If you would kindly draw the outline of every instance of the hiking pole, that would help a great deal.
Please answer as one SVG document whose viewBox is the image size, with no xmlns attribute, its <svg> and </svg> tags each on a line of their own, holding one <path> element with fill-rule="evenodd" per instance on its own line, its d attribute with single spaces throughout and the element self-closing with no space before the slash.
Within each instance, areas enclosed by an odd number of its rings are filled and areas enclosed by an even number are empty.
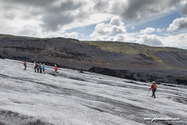
<svg viewBox="0 0 187 125">
<path fill-rule="evenodd" d="M 148 95 L 150 91 L 150 89 L 147 94 Z"/>
</svg>

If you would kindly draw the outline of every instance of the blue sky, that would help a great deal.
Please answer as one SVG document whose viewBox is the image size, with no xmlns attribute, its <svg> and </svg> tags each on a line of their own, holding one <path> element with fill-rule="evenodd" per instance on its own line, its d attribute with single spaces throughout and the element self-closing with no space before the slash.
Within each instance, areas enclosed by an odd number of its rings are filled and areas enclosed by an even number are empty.
<svg viewBox="0 0 187 125">
<path fill-rule="evenodd" d="M 91 41 L 94 40 L 129 42 L 143 44 L 151 46 L 177 47 L 180 48 L 187 49 L 187 0 L 114 0 L 116 1 L 108 0 L 40 0 L 0 0 L 1 4 L 0 5 L 0 34 L 7 34 L 24 36 L 46 38 L 56 37 L 75 38 L 75 39 Z"/>
</svg>

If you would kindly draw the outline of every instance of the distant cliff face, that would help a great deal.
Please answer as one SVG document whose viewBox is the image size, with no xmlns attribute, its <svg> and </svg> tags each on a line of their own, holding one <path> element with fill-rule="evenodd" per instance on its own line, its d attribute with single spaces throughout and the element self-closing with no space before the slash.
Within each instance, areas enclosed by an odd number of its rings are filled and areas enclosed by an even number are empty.
<svg viewBox="0 0 187 125">
<path fill-rule="evenodd" d="M 7 58 L 25 61 L 34 62 L 39 62 L 51 65 L 57 64 L 57 66 L 86 70 L 90 69 L 90 71 L 108 75 L 136 80 L 143 81 L 153 81 L 163 82 L 178 83 L 187 84 L 187 50 L 180 49 L 174 48 L 167 48 L 151 47 L 143 45 L 132 43 L 112 42 L 92 41 L 81 41 L 73 39 L 57 38 L 44 38 L 46 39 L 24 37 L 5 35 L 0 35 L 0 58 Z M 99 71 L 91 67 L 99 67 Z M 106 67 L 108 70 L 104 70 Z"/>
<path fill-rule="evenodd" d="M 24 37 L 10 36 L 0 35 L 0 56 L 3 58 L 8 58 L 20 60 L 33 62 L 34 61 L 39 62 L 43 62 L 49 64 L 57 64 L 58 66 L 75 68 L 80 69 L 88 69 L 92 67 L 104 67 L 114 69 L 118 69 L 139 70 L 162 69 L 187 69 L 187 51 L 185 50 L 173 48 L 159 48 L 130 43 L 110 42 L 88 41 L 90 42 L 83 41 L 79 41 L 74 39 L 56 38 L 51 38 L 45 39 Z"/>
</svg>

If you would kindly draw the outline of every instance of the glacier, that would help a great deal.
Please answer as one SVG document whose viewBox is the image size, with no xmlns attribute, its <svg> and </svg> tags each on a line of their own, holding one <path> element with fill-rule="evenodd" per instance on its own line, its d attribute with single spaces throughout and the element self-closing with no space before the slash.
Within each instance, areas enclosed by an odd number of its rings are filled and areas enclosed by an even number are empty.
<svg viewBox="0 0 187 125">
<path fill-rule="evenodd" d="M 46 65 L 46 74 L 35 73 L 33 67 L 33 63 L 27 62 L 27 71 L 23 70 L 23 61 L 4 59 L 0 59 L 0 125 L 146 125 L 168 125 L 169 123 L 173 125 L 183 125 L 187 124 L 187 86 L 183 85 L 177 85 L 162 83 L 158 84 L 158 88 L 156 92 L 156 98 L 151 97 L 152 92 L 149 89 L 152 83 L 148 83 L 108 76 L 85 71 L 81 73 L 77 70 L 63 68 L 59 68 L 59 76 L 54 76 L 54 67 Z M 158 120 L 160 119 L 168 119 L 166 120 Z"/>
</svg>

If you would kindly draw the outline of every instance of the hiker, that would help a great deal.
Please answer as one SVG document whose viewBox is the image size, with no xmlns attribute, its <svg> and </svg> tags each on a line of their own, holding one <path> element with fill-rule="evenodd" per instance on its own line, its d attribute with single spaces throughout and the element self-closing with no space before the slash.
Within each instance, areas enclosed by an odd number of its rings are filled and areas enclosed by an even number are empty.
<svg viewBox="0 0 187 125">
<path fill-rule="evenodd" d="M 39 73 L 39 64 L 37 62 L 37 73 Z"/>
<path fill-rule="evenodd" d="M 35 61 L 33 67 L 34 67 L 34 71 L 36 74 L 37 65 Z"/>
<path fill-rule="evenodd" d="M 39 67 L 39 72 L 42 73 L 42 66 L 40 62 Z"/>
<path fill-rule="evenodd" d="M 83 70 L 81 68 L 80 73 L 83 73 Z"/>
<path fill-rule="evenodd" d="M 151 83 L 153 83 L 150 89 L 151 90 L 152 88 L 152 96 L 150 97 L 156 98 L 155 94 L 157 87 L 156 83 L 154 81 Z"/>
<path fill-rule="evenodd" d="M 58 69 L 55 63 L 55 70 L 54 68 L 55 72 L 55 76 L 58 76 Z"/>
<path fill-rule="evenodd" d="M 25 61 L 24 63 L 24 69 L 26 72 L 26 70 L 27 65 Z"/>
<path fill-rule="evenodd" d="M 45 64 L 43 62 L 43 72 L 45 75 Z"/>
</svg>

